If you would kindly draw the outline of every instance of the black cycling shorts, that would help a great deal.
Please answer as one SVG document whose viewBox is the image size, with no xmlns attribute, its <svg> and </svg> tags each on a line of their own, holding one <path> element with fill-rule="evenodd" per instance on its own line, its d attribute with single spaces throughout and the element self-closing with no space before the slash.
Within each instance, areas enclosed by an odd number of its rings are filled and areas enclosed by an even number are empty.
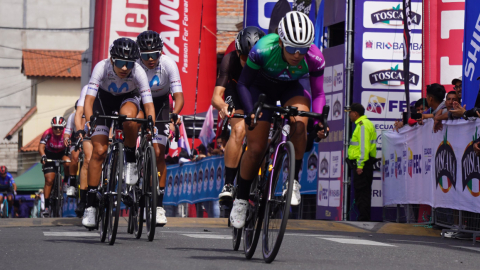
<svg viewBox="0 0 480 270">
<path fill-rule="evenodd" d="M 158 97 L 153 97 L 153 102 L 155 109 L 155 121 L 169 120 L 169 113 L 170 109 L 169 104 L 169 94 Z M 157 134 L 152 140 L 153 143 L 161 144 L 165 146 L 167 143 L 168 136 L 170 132 L 169 125 L 161 123 L 155 123 L 155 127 L 157 128 Z M 142 102 L 141 105 L 141 109 L 145 112 L 144 106 Z M 147 118 L 147 116 L 144 117 Z"/>
<path fill-rule="evenodd" d="M 57 167 L 56 167 L 54 162 L 47 162 L 42 166 L 42 170 L 44 174 L 50 173 L 52 172 L 56 173 L 57 171 Z M 60 160 L 63 158 L 64 154 L 64 152 L 63 151 L 59 153 L 54 153 L 49 151 L 45 151 L 45 153 L 47 157 L 47 159 Z"/>
<path fill-rule="evenodd" d="M 235 110 L 243 110 L 243 107 L 237 91 L 237 84 L 234 82 L 229 82 L 227 85 L 226 89 L 224 94 L 225 102 L 226 103 L 230 105 L 232 103 L 235 108 Z"/>
<path fill-rule="evenodd" d="M 249 88 L 252 98 L 253 105 L 257 102 L 259 97 L 261 93 L 266 94 L 265 103 L 271 105 L 276 106 L 278 99 L 281 103 L 283 107 L 285 103 L 292 98 L 298 96 L 304 96 L 304 88 L 299 81 L 283 81 L 273 80 L 269 78 L 265 78 L 263 74 L 258 76 L 258 77 L 250 88 Z M 272 116 L 273 112 L 264 108 L 262 111 L 262 117 L 258 120 L 263 121 L 272 121 Z"/>
<path fill-rule="evenodd" d="M 140 110 L 139 99 L 140 95 L 137 91 L 133 91 L 125 94 L 116 96 L 111 94 L 105 90 L 99 89 L 95 100 L 93 106 L 93 112 L 98 112 L 102 115 L 112 116 L 115 112 L 119 113 L 122 106 L 127 102 L 131 102 L 137 106 L 137 110 Z M 97 119 L 96 124 L 96 129 L 92 136 L 99 135 L 104 135 L 108 136 L 112 121 L 108 119 Z"/>
</svg>

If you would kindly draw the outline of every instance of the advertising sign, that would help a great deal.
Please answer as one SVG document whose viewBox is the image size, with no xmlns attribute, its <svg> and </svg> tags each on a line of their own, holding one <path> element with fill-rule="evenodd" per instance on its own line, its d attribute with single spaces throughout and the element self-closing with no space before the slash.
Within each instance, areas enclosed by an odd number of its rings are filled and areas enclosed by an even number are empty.
<svg viewBox="0 0 480 270">
<path fill-rule="evenodd" d="M 478 1 L 467 0 L 465 4 L 466 6 L 465 11 L 465 20 L 464 43 L 465 45 L 463 53 L 463 71 L 462 90 L 463 92 L 462 97 L 463 104 L 467 104 L 467 108 L 474 108 L 476 102 L 479 89 L 479 82 L 477 79 L 480 75 L 480 61 L 478 61 L 477 55 L 480 55 L 480 6 Z"/>
</svg>

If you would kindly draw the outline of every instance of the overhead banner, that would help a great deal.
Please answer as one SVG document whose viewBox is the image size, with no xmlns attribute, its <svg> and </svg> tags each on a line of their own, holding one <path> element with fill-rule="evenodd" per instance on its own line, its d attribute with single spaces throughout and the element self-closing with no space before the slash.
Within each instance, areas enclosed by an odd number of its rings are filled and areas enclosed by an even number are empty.
<svg viewBox="0 0 480 270">
<path fill-rule="evenodd" d="M 269 33 L 270 20 L 272 17 L 272 12 L 275 6 L 279 0 L 249 0 L 244 0 L 244 27 L 250 26 L 254 26 L 258 27 L 264 31 L 265 33 Z M 280 0 L 281 1 L 288 1 L 291 8 L 295 4 L 295 10 L 301 11 L 309 15 L 310 19 L 315 23 L 315 8 L 310 8 L 315 6 L 315 1 L 311 1 L 301 0 Z M 310 2 L 310 4 L 305 5 L 306 2 Z"/>
<path fill-rule="evenodd" d="M 445 86 L 447 90 L 453 90 L 451 83 L 453 79 L 462 76 L 462 55 L 465 50 L 463 42 L 464 38 L 464 27 L 465 5 L 464 0 L 423 0 L 424 27 L 423 32 L 424 56 L 423 85 L 425 86 L 434 83 L 439 83 Z M 472 0 L 478 4 L 478 1 Z M 471 43 L 465 43 L 466 46 Z M 426 91 L 426 86 L 423 90 Z"/>
<path fill-rule="evenodd" d="M 465 17 L 464 40 L 463 61 L 463 69 L 462 92 L 463 90 L 462 98 L 462 102 L 467 105 L 467 108 L 474 108 L 476 102 L 479 90 L 479 83 L 478 79 L 480 75 L 480 61 L 478 61 L 478 57 L 480 57 L 480 5 L 478 1 L 472 0 L 466 0 L 465 5 Z"/>
<path fill-rule="evenodd" d="M 380 151 L 382 146 L 381 135 L 382 130 L 392 130 L 394 121 L 402 118 L 402 112 L 406 111 L 408 106 L 405 91 L 405 82 L 408 81 L 410 103 L 412 104 L 422 97 L 422 54 L 423 50 L 422 37 L 422 26 L 423 22 L 422 7 L 422 2 L 418 0 L 410 0 L 410 23 L 410 58 L 409 69 L 404 66 L 404 55 L 405 51 L 404 34 L 405 27 L 404 20 L 403 0 L 393 1 L 356 0 L 355 5 L 355 45 L 353 102 L 362 104 L 365 109 L 365 114 L 373 123 L 378 133 L 377 150 Z M 372 220 L 382 220 L 382 193 L 381 176 L 380 172 L 375 172 L 372 187 Z M 354 196 L 352 191 L 351 198 L 352 202 Z M 351 216 L 352 221 L 357 217 Z"/>
<path fill-rule="evenodd" d="M 473 140 L 478 139 L 480 122 L 476 121 L 466 121 L 462 119 L 444 123 L 442 131 L 433 134 L 433 121 L 429 120 L 423 126 L 407 127 L 401 129 L 399 133 L 391 131 L 382 133 L 383 146 L 382 153 L 384 200 L 385 205 L 398 204 L 425 204 L 435 207 L 441 207 L 480 213 L 480 192 L 479 188 L 480 176 L 480 160 L 473 150 Z"/>
<path fill-rule="evenodd" d="M 205 112 L 211 104 L 211 97 L 215 86 L 217 57 L 216 54 L 216 1 L 204 0 L 188 1 L 190 0 L 158 0 L 154 1 L 149 1 L 149 15 L 151 19 L 148 28 L 161 34 L 164 42 L 164 46 L 163 53 L 172 58 L 177 64 L 180 74 L 185 102 L 182 113 L 186 115 L 194 113 L 195 107 L 195 100 L 197 97 L 197 112 Z M 200 41 L 201 39 L 201 46 L 199 51 Z M 198 95 L 196 93 L 198 84 Z"/>
<path fill-rule="evenodd" d="M 94 32 L 92 54 L 92 70 L 98 62 L 109 57 L 109 47 L 113 42 L 115 40 L 121 37 L 127 37 L 136 40 L 136 36 L 147 29 L 148 25 L 148 0 L 95 0 L 95 7 Z"/>
</svg>

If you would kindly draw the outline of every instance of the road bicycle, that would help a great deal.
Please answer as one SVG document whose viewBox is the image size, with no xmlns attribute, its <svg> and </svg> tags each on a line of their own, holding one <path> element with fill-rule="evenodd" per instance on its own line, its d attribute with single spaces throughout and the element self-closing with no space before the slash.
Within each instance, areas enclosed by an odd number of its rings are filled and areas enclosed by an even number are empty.
<svg viewBox="0 0 480 270">
<path fill-rule="evenodd" d="M 271 140 L 268 144 L 266 153 L 263 159 L 260 177 L 256 178 L 252 184 L 247 211 L 247 216 L 245 225 L 243 228 L 243 245 L 246 258 L 251 259 L 254 254 L 261 232 L 262 234 L 262 251 L 265 262 L 270 263 L 274 260 L 277 255 L 280 248 L 287 225 L 293 188 L 295 165 L 295 153 L 293 143 L 288 141 L 290 133 L 290 118 L 296 116 L 308 117 L 319 120 L 323 122 L 323 129 L 328 130 L 327 118 L 329 110 L 329 106 L 324 106 L 322 114 L 320 114 L 298 110 L 298 108 L 292 106 L 288 106 L 284 108 L 270 105 L 264 103 L 265 95 L 262 94 L 254 107 L 255 117 L 253 121 L 255 125 L 263 107 L 274 112 L 274 122 L 273 133 Z M 316 134 L 321 129 L 317 125 L 313 133 Z M 328 131 L 324 134 L 328 137 Z"/>
<path fill-rule="evenodd" d="M 50 201 L 50 207 L 49 211 L 50 217 L 63 217 L 63 211 L 64 197 L 62 175 L 61 171 L 62 169 L 60 165 L 71 162 L 70 160 L 52 159 L 47 159 L 45 163 L 55 163 L 56 171 L 54 181 L 50 195 L 49 199 Z M 66 150 L 64 154 L 68 156 L 68 151 Z"/>
</svg>

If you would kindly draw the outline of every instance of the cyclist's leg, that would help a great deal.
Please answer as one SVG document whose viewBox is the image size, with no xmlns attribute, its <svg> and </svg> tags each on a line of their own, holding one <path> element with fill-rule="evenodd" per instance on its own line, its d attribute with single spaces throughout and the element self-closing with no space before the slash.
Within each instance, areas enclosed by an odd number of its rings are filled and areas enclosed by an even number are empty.
<svg viewBox="0 0 480 270">
<path fill-rule="evenodd" d="M 63 181 L 68 184 L 68 182 L 70 178 L 70 168 L 71 162 L 67 162 L 69 163 L 63 163 L 64 172 L 64 176 Z M 62 158 L 61 159 L 65 161 L 71 159 L 67 156 L 62 156 Z M 63 191 L 66 192 L 66 190 Z"/>
<path fill-rule="evenodd" d="M 69 168 L 70 175 L 69 184 L 70 187 L 74 187 L 76 191 L 77 185 L 77 175 L 79 163 L 79 158 L 80 150 L 76 151 L 74 151 L 74 147 L 71 147 L 71 162 Z"/>
<path fill-rule="evenodd" d="M 231 132 L 230 137 L 225 147 L 224 155 L 225 169 L 225 185 L 221 192 L 219 196 L 220 198 L 225 197 L 232 197 L 232 188 L 237 172 L 239 163 L 242 153 L 242 148 L 243 142 L 245 135 L 245 122 L 243 119 L 235 118 L 230 119 L 231 128 Z M 243 110 L 236 110 L 236 113 L 244 114 Z"/>
<path fill-rule="evenodd" d="M 136 160 L 135 153 L 136 141 L 139 129 L 139 125 L 135 122 L 129 122 L 123 122 L 124 140 L 125 158 L 126 162 L 125 171 L 125 179 L 126 183 L 135 183 L 138 178 L 136 166 Z M 126 99 L 122 104 L 120 110 L 120 115 L 125 115 L 130 118 L 136 117 L 139 111 L 138 100 L 134 99 Z"/>
<path fill-rule="evenodd" d="M 14 209 L 13 205 L 14 207 L 13 195 L 12 193 L 8 193 L 7 195 L 7 199 L 10 210 L 9 208 L 9 216 L 11 212 L 12 213 L 13 213 L 12 210 Z M 14 216 L 14 214 L 11 215 Z"/>
<path fill-rule="evenodd" d="M 45 181 L 44 190 L 45 208 L 45 212 L 50 209 L 50 200 L 49 200 L 52 188 L 54 182 L 55 174 L 56 174 L 55 171 L 49 170 L 44 170 L 44 175 Z M 48 168 L 55 168 L 55 166 L 51 165 L 53 166 Z"/>
<path fill-rule="evenodd" d="M 83 214 L 87 200 L 88 184 L 88 173 L 89 163 L 92 156 L 93 147 L 90 139 L 84 139 L 83 143 L 83 147 L 84 157 L 83 164 L 80 173 L 80 201 L 77 208 L 78 211 L 76 211 L 79 216 L 83 215 Z"/>
</svg>

